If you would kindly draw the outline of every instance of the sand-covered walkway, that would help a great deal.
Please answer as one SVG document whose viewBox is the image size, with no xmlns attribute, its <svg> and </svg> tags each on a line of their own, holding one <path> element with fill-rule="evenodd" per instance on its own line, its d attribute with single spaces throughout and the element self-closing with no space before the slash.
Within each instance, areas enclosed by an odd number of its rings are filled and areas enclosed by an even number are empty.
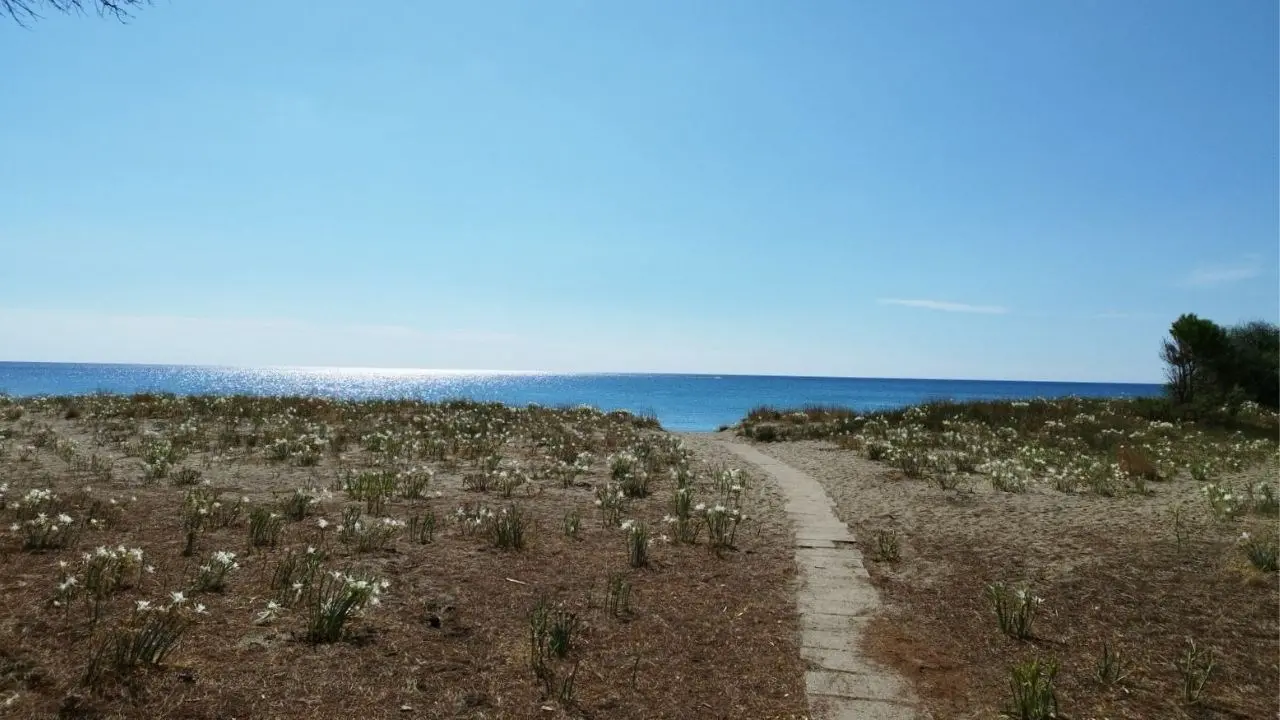
<svg viewBox="0 0 1280 720">
<path fill-rule="evenodd" d="M 798 566 L 797 603 L 801 618 L 801 655 L 809 664 L 805 680 L 812 717 L 833 720 L 913 720 L 920 717 L 906 684 L 893 671 L 870 662 L 860 651 L 862 635 L 868 618 L 880 602 L 847 526 L 836 517 L 833 502 L 817 480 L 743 442 L 722 434 L 716 440 L 734 454 L 772 476 L 785 498 L 785 510 L 795 529 L 795 555 Z"/>
</svg>

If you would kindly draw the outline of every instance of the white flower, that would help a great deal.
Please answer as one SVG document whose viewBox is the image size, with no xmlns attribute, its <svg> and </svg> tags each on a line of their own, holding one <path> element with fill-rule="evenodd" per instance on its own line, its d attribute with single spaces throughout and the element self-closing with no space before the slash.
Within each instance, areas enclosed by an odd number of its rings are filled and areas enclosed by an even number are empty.
<svg viewBox="0 0 1280 720">
<path fill-rule="evenodd" d="M 144 567 L 144 572 L 148 573 L 149 574 L 154 574 L 155 572 L 155 567 L 152 565 L 148 565 Z"/>
<path fill-rule="evenodd" d="M 317 523 L 318 527 L 322 530 L 326 529 L 330 523 L 326 519 L 322 518 L 318 518 Z"/>
<path fill-rule="evenodd" d="M 136 610 L 139 612 L 143 612 L 147 611 L 151 609 L 151 602 L 146 600 L 138 600 L 135 604 Z"/>
<path fill-rule="evenodd" d="M 180 605 L 186 602 L 186 598 L 183 592 L 179 591 L 175 591 L 170 593 L 171 603 L 174 605 Z"/>
<path fill-rule="evenodd" d="M 58 514 L 58 522 L 65 525 L 67 524 L 71 524 L 73 521 L 71 517 L 65 513 Z"/>
<path fill-rule="evenodd" d="M 207 614 L 207 609 L 205 605 L 197 603 L 194 609 L 196 614 Z"/>
</svg>

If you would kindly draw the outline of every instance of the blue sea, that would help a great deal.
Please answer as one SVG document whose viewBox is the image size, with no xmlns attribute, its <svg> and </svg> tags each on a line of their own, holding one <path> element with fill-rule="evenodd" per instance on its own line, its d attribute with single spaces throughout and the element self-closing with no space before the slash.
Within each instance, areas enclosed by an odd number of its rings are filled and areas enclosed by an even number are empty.
<svg viewBox="0 0 1280 720">
<path fill-rule="evenodd" d="M 708 431 L 736 422 L 756 406 L 795 407 L 814 404 L 848 406 L 862 411 L 897 407 L 929 400 L 1022 399 L 1070 396 L 1105 397 L 1151 396 L 1160 393 L 1160 385 L 1048 382 L 665 374 L 578 374 L 331 368 L 246 368 L 162 365 L 0 362 L 0 392 L 14 396 L 85 394 L 95 392 L 133 393 L 311 395 L 356 399 L 379 398 L 413 398 L 427 400 L 462 398 L 518 405 L 590 405 L 606 410 L 621 409 L 655 415 L 667 430 Z"/>
</svg>

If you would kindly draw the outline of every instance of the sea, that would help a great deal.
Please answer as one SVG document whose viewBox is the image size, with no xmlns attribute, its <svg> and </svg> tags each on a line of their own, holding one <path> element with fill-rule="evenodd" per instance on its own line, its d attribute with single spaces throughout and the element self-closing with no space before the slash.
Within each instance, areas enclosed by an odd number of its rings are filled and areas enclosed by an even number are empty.
<svg viewBox="0 0 1280 720">
<path fill-rule="evenodd" d="M 349 399 L 406 398 L 433 400 L 463 398 L 517 405 L 567 406 L 588 405 L 605 410 L 621 409 L 656 416 L 665 429 L 685 431 L 712 431 L 740 420 L 750 409 L 764 405 L 787 408 L 815 405 L 842 406 L 864 411 L 893 408 L 933 400 L 1024 399 L 1064 397 L 1131 397 L 1159 395 L 1162 386 L 1151 384 L 860 378 L 691 374 L 569 373 L 395 369 L 278 367 L 254 368 L 174 365 L 0 362 L 0 394 L 24 396 L 151 392 L 197 394 L 309 395 Z"/>
</svg>

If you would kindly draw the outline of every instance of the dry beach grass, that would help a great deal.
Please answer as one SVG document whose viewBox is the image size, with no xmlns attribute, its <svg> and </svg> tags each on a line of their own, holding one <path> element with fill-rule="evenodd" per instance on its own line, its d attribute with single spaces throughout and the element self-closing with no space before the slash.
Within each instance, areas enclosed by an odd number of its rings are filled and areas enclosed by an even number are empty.
<svg viewBox="0 0 1280 720">
<path fill-rule="evenodd" d="M 890 608 L 875 620 L 866 651 L 913 680 L 922 699 L 939 718 L 1041 717 L 1013 703 L 1011 668 L 1036 658 L 1059 666 L 1052 687 L 1061 718 L 1267 718 L 1280 713 L 1280 599 L 1276 571 L 1276 415 L 1247 406 L 1231 432 L 1144 417 L 1141 402 L 1064 400 L 1051 402 L 938 405 L 869 417 L 829 410 L 756 413 L 737 429 L 748 435 L 791 441 L 758 443 L 757 447 L 821 481 L 873 562 L 871 572 Z M 993 604 L 1004 583 L 1016 621 L 1017 589 L 1026 589 L 1033 624 L 1021 639 L 1000 630 Z"/>
<path fill-rule="evenodd" d="M 510 409 L 495 405 L 150 396 L 0 401 L 0 713 L 14 717 L 670 717 L 800 717 L 806 712 L 791 583 L 794 570 L 786 528 L 770 490 L 749 474 L 729 471 L 708 446 L 691 451 L 644 419 L 589 410 Z M 692 500 L 680 511 L 677 487 Z M 166 632 L 177 644 L 166 654 Z"/>
</svg>

